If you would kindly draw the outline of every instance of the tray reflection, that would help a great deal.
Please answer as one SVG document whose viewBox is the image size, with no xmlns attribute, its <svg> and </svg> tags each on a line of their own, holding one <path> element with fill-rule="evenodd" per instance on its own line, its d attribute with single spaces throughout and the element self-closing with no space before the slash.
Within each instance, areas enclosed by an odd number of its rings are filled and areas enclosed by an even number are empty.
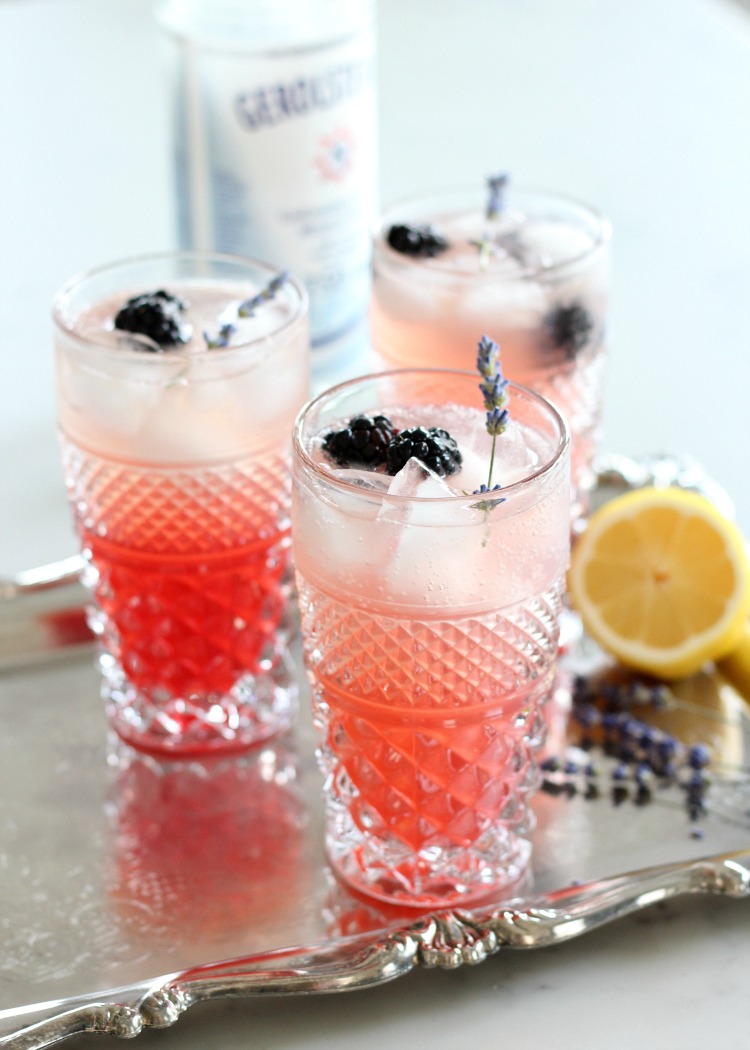
<svg viewBox="0 0 750 1050">
<path fill-rule="evenodd" d="M 193 951 L 230 940 L 238 930 L 250 925 L 256 933 L 293 919 L 297 903 L 308 892 L 305 829 L 308 819 L 300 788 L 300 759 L 290 741 L 230 760 L 213 758 L 206 761 L 164 761 L 140 754 L 113 738 L 107 750 L 107 779 L 108 849 L 102 874 L 108 901 L 126 940 L 142 943 L 147 951 L 180 947 Z"/>
</svg>

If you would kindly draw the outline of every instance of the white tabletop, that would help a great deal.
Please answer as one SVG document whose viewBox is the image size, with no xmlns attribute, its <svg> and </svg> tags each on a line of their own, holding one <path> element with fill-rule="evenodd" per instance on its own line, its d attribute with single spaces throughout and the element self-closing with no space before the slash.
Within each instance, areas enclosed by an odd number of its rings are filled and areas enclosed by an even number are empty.
<svg viewBox="0 0 750 1050">
<path fill-rule="evenodd" d="M 598 205 L 614 223 L 615 281 L 603 448 L 635 455 L 666 450 L 692 454 L 732 494 L 741 526 L 750 535 L 750 483 L 746 466 L 750 377 L 750 14 L 727 0 L 380 0 L 381 203 L 424 189 L 477 181 L 494 170 L 508 169 L 516 182 L 561 190 Z M 0 574 L 63 557 L 75 550 L 57 459 L 49 303 L 57 287 L 73 273 L 115 258 L 174 245 L 165 93 L 149 0 L 0 0 L 0 318 L 5 334 L 0 362 Z M 749 1047 L 747 989 L 750 904 L 693 898 L 650 911 L 554 949 L 499 954 L 478 967 L 448 973 L 421 971 L 371 992 L 288 1000 L 218 1002 L 192 1011 L 171 1030 L 139 1036 L 144 1048 L 361 1047 L 414 1043 L 440 1048 L 475 1045 L 527 1050 Z M 82 1050 L 95 1044 L 92 1036 L 69 1042 Z"/>
</svg>

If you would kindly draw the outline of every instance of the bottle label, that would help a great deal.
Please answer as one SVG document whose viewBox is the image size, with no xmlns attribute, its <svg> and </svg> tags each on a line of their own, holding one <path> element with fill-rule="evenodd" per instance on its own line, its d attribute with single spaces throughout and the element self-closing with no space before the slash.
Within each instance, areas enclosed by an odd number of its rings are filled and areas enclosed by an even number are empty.
<svg viewBox="0 0 750 1050">
<path fill-rule="evenodd" d="M 325 347 L 361 324 L 366 314 L 370 279 L 370 239 L 376 192 L 376 139 L 373 36 L 365 32 L 328 45 L 296 51 L 255 54 L 213 51 L 189 42 L 178 43 L 176 164 L 180 215 L 180 238 L 183 246 L 251 255 L 294 272 L 308 287 L 313 346 Z"/>
</svg>

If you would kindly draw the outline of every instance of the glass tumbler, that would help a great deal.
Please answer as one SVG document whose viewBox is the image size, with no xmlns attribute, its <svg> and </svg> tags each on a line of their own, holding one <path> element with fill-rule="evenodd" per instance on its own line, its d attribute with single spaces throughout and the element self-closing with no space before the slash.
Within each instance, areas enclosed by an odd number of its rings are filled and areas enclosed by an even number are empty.
<svg viewBox="0 0 750 1050">
<path fill-rule="evenodd" d="M 513 886 L 528 870 L 532 816 L 527 802 L 539 778 L 536 756 L 545 732 L 541 709 L 551 690 L 558 647 L 558 618 L 569 551 L 569 438 L 564 420 L 553 406 L 526 388 L 510 384 L 511 427 L 497 438 L 493 469 L 502 489 L 478 495 L 492 451 L 475 375 L 457 371 L 408 369 L 354 379 L 325 391 L 302 410 L 295 426 L 293 446 L 293 532 L 304 651 L 324 779 L 327 854 L 335 872 L 350 886 L 379 900 L 426 907 L 471 901 Z M 462 463 L 457 472 L 440 477 L 429 460 L 369 465 L 331 457 L 332 438 L 358 419 L 383 428 L 383 415 L 401 435 L 416 426 L 447 432 L 457 443 Z"/>
<path fill-rule="evenodd" d="M 92 594 L 88 620 L 99 639 L 103 694 L 111 723 L 121 738 L 140 750 L 179 755 L 243 749 L 286 728 L 295 710 L 297 688 L 287 654 L 290 569 L 290 436 L 293 419 L 308 395 L 307 293 L 296 280 L 252 259 L 191 252 L 138 257 L 98 269 L 67 283 L 54 301 L 59 429 L 66 484 L 85 563 L 84 579 Z"/>
<path fill-rule="evenodd" d="M 594 209 L 560 194 L 516 188 L 510 184 L 495 215 L 488 216 L 488 202 L 480 187 L 429 194 L 394 205 L 384 213 L 375 232 L 371 308 L 371 335 L 375 357 L 384 368 L 423 367 L 474 368 L 476 333 L 485 333 L 501 345 L 504 375 L 543 394 L 560 408 L 571 430 L 572 498 L 571 515 L 574 526 L 585 517 L 593 479 L 592 462 L 598 444 L 601 417 L 609 285 L 610 222 Z M 421 237 L 405 245 L 404 225 L 422 230 Z"/>
</svg>

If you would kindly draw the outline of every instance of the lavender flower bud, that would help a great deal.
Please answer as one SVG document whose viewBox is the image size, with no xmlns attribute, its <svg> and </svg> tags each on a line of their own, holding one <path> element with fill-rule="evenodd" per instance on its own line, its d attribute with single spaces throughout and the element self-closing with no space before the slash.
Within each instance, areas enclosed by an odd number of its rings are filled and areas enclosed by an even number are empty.
<svg viewBox="0 0 750 1050">
<path fill-rule="evenodd" d="M 478 344 L 477 368 L 482 380 L 479 387 L 484 399 L 484 404 L 487 411 L 486 428 L 492 439 L 492 447 L 488 474 L 487 489 L 491 488 L 495 453 L 496 438 L 506 430 L 509 420 L 509 415 L 506 407 L 508 400 L 508 382 L 503 375 L 500 360 L 500 349 L 497 343 L 484 334 Z M 487 500 L 487 509 L 491 508 L 492 502 Z"/>
<path fill-rule="evenodd" d="M 486 209 L 486 218 L 489 220 L 497 219 L 505 209 L 505 195 L 509 179 L 508 175 L 504 173 L 498 175 L 489 177 L 487 180 L 489 194 Z"/>
<path fill-rule="evenodd" d="M 477 368 L 481 376 L 489 378 L 494 376 L 500 371 L 500 351 L 499 344 L 494 341 L 484 334 L 478 344 Z"/>
<path fill-rule="evenodd" d="M 216 337 L 211 337 L 207 331 L 203 333 L 207 348 L 209 349 L 226 348 L 230 343 L 232 337 L 236 331 L 236 326 L 231 323 L 222 324 Z"/>
<path fill-rule="evenodd" d="M 487 415 L 486 428 L 489 435 L 494 436 L 502 434 L 506 430 L 509 420 L 508 410 L 504 408 L 494 407 Z"/>
<path fill-rule="evenodd" d="M 492 378 L 488 377 L 478 386 L 483 395 L 485 408 L 489 410 L 502 407 L 507 403 L 508 397 L 507 392 L 508 380 L 501 375 L 497 375 Z"/>
<path fill-rule="evenodd" d="M 238 308 L 238 316 L 245 318 L 250 317 L 254 315 L 256 309 L 264 303 L 274 298 L 277 293 L 288 279 L 288 273 L 285 271 L 271 279 L 267 286 L 263 289 L 255 296 L 241 303 Z"/>
<path fill-rule="evenodd" d="M 478 345 L 477 367 L 483 381 L 478 385 L 484 400 L 484 405 L 487 410 L 487 431 L 493 437 L 503 433 L 508 424 L 509 416 L 506 406 L 508 401 L 508 380 L 503 376 L 500 361 L 500 346 L 487 336 L 483 336 Z"/>
</svg>

